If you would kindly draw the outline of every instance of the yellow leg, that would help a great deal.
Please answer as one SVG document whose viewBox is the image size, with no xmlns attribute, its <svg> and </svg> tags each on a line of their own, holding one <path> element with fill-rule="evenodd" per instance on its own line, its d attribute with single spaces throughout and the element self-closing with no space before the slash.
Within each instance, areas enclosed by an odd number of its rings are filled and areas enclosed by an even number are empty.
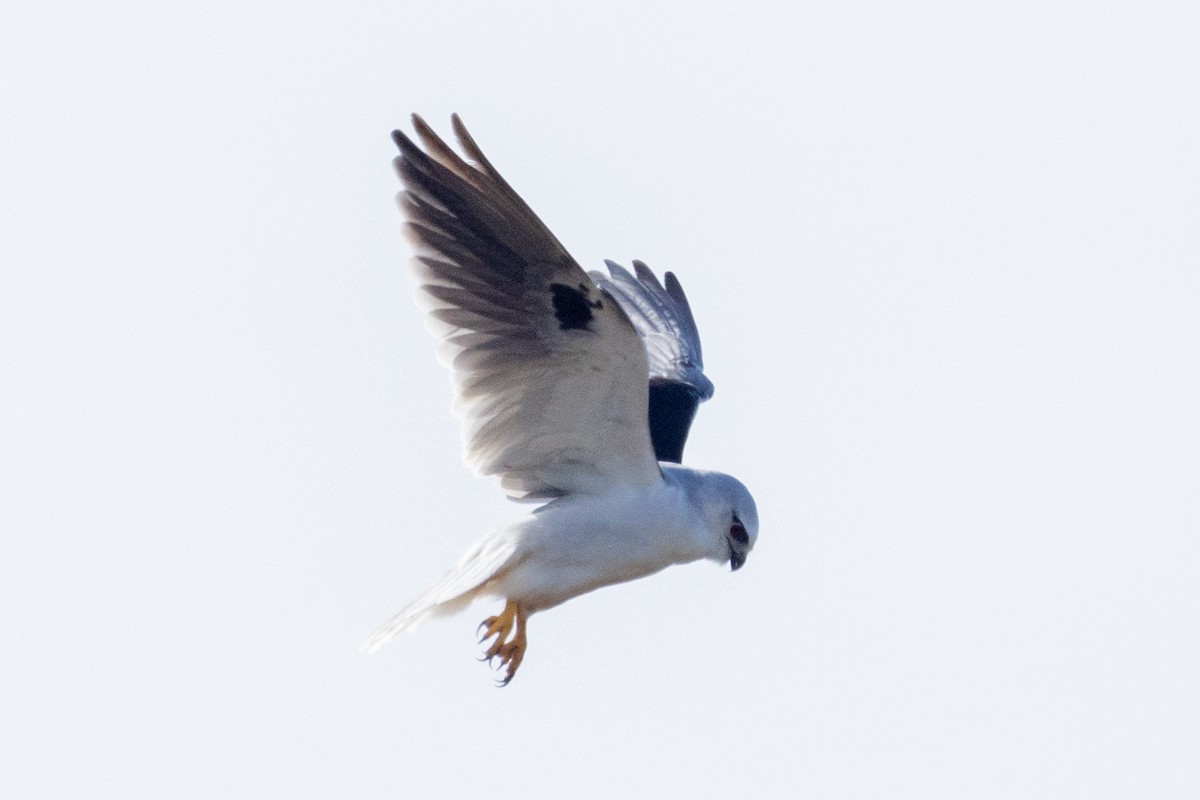
<svg viewBox="0 0 1200 800">
<path fill-rule="evenodd" d="M 484 653 L 484 660 L 500 659 L 500 667 L 506 667 L 506 674 L 500 685 L 507 685 L 512 679 L 523 660 L 527 644 L 526 631 L 526 615 L 517 602 L 511 599 L 506 601 L 506 605 L 500 615 L 487 618 L 479 627 L 485 630 L 479 641 L 481 642 L 495 635 L 495 640 Z"/>
</svg>

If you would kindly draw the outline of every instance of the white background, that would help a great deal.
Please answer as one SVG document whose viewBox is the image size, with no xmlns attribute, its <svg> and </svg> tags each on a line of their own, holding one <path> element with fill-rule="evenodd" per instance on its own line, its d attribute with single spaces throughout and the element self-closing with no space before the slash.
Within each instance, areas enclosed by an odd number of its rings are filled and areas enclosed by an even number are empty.
<svg viewBox="0 0 1200 800">
<path fill-rule="evenodd" d="M 1200 796 L 1200 500 L 1200 113 L 1200 15 L 1187 3 L 329 3 L 95 3 L 6 9 L 0 31 L 0 794 L 13 798 L 441 798 L 482 797 L 1159 798 Z M 495 163 L 585 267 L 635 258 L 679 273 L 697 310 L 716 393 L 693 429 L 688 461 L 738 475 L 758 497 L 762 538 L 743 572 L 699 564 L 587 596 L 533 619 L 528 659 L 511 687 L 497 691 L 472 636 L 488 607 L 428 626 L 368 658 L 359 641 L 442 573 L 471 541 L 521 510 L 461 468 L 448 381 L 410 296 L 388 133 L 417 109 L 443 133 L 457 110 Z"/>
</svg>

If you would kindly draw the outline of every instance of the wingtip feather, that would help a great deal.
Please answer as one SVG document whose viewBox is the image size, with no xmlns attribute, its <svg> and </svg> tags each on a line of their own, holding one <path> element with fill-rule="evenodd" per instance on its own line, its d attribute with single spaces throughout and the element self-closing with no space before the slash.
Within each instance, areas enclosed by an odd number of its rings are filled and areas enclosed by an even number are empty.
<svg viewBox="0 0 1200 800">
<path fill-rule="evenodd" d="M 635 258 L 632 262 L 638 280 L 662 293 L 663 288 L 657 277 L 649 267 L 645 263 Z"/>
</svg>

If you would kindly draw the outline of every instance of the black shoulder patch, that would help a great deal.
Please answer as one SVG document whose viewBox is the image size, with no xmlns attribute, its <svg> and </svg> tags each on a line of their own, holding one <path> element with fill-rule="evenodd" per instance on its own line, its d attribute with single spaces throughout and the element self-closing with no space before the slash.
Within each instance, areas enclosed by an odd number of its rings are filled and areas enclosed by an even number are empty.
<svg viewBox="0 0 1200 800">
<path fill-rule="evenodd" d="M 576 288 L 553 282 L 550 286 L 555 314 L 559 322 L 561 330 L 588 330 L 588 324 L 593 318 L 592 309 L 603 309 L 601 301 L 589 301 L 586 290 L 586 285 Z"/>
<path fill-rule="evenodd" d="M 657 460 L 665 462 L 681 463 L 684 448 L 690 427 L 700 403 L 700 396 L 694 388 L 686 384 L 672 381 L 652 380 L 649 385 L 648 408 L 648 419 L 651 437 Z"/>
</svg>

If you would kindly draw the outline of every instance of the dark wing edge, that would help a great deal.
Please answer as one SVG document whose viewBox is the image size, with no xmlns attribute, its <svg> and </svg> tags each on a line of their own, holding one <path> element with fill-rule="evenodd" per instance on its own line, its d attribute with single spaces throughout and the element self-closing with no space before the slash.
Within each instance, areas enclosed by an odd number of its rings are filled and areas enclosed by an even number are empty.
<svg viewBox="0 0 1200 800">
<path fill-rule="evenodd" d="M 689 303 L 681 285 L 673 273 L 665 272 L 665 287 L 642 261 L 633 260 L 634 274 L 612 261 L 605 261 L 609 275 L 594 271 L 590 274 L 598 286 L 615 299 L 632 322 L 645 346 L 649 367 L 648 418 L 653 447 L 658 461 L 681 463 L 685 444 L 700 403 L 712 397 L 715 387 L 704 373 L 700 337 Z"/>
</svg>

